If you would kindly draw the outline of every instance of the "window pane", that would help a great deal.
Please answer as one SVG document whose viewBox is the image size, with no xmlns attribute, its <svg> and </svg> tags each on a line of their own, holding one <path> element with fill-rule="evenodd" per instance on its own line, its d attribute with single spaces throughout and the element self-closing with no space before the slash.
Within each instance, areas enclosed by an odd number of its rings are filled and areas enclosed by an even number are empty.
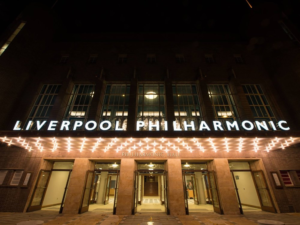
<svg viewBox="0 0 300 225">
<path fill-rule="evenodd" d="M 276 121 L 274 114 L 269 104 L 265 95 L 264 94 L 260 85 L 242 85 L 245 94 L 249 105 L 250 105 L 251 110 L 253 115 L 256 120 L 265 121 Z"/>
<path fill-rule="evenodd" d="M 129 101 L 130 85 L 122 84 L 110 84 L 112 85 L 107 85 L 107 89 L 105 93 L 106 93 L 104 97 L 104 102 L 100 122 L 105 120 L 109 120 L 112 124 L 110 130 L 115 130 L 116 128 L 116 124 L 117 120 L 119 123 L 119 127 L 117 128 L 121 128 L 124 130 L 128 129 L 127 128 L 127 124 L 128 108 Z M 142 101 L 139 96 L 138 98 L 138 102 Z"/>
<path fill-rule="evenodd" d="M 198 130 L 199 124 L 202 119 L 201 116 L 199 101 L 196 85 L 192 84 L 177 84 L 172 86 L 174 103 L 175 129 L 180 129 L 178 128 L 184 129 L 184 121 L 187 121 L 187 123 L 194 121 L 195 126 L 195 130 Z"/>
<path fill-rule="evenodd" d="M 35 126 L 36 120 L 38 120 L 42 121 L 48 119 L 52 109 L 55 102 L 55 100 L 59 92 L 61 85 L 50 84 L 46 85 L 43 85 L 39 94 L 36 98 L 36 100 L 33 106 L 26 123 L 25 122 L 25 126 L 29 120 L 35 121 L 34 122 L 30 128 L 32 130 L 36 128 L 36 124 Z"/>
<path fill-rule="evenodd" d="M 229 86 L 225 84 L 220 84 L 216 85 L 214 84 L 210 84 L 212 85 L 208 85 L 208 90 L 213 90 L 209 92 L 209 96 L 211 101 L 212 106 L 214 110 L 215 115 L 215 119 L 221 121 L 224 125 L 226 121 L 229 121 L 238 120 L 238 115 L 233 96 L 231 93 Z M 226 126 L 223 126 L 224 129 L 226 129 Z"/>
</svg>

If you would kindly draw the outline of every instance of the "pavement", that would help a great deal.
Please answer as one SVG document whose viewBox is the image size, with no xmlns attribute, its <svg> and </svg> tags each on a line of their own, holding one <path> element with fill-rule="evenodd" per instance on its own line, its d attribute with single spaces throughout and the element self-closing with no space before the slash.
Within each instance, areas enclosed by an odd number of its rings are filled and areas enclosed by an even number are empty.
<svg viewBox="0 0 300 225">
<path fill-rule="evenodd" d="M 300 225 L 300 213 L 290 213 L 278 214 L 263 212 L 248 212 L 244 215 L 238 215 L 234 216 L 230 215 L 221 215 L 211 212 L 193 213 L 190 215 L 182 215 L 180 216 L 166 215 L 162 213 L 145 213 L 133 215 L 113 215 L 110 213 L 102 213 L 97 210 L 90 211 L 82 214 L 59 214 L 54 211 L 41 210 L 27 213 L 22 213 L 0 212 L 0 225 L 36 225 L 40 224 L 51 225 L 126 225 L 142 225 L 146 224 L 153 225 L 171 225 L 175 224 L 182 225 L 234 225 L 256 225 L 258 220 L 269 220 L 280 221 L 287 225 Z"/>
</svg>

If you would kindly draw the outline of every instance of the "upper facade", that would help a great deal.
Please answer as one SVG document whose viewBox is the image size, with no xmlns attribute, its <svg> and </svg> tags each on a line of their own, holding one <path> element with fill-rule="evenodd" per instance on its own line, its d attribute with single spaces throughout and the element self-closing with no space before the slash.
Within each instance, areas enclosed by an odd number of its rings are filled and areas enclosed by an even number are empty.
<svg viewBox="0 0 300 225">
<path fill-rule="evenodd" d="M 190 130 L 201 131 L 252 131 L 274 131 L 291 129 L 296 132 L 300 119 L 295 102 L 295 95 L 290 92 L 285 81 L 279 82 L 278 75 L 273 73 L 270 64 L 273 60 L 259 43 L 240 41 L 236 36 L 199 34 L 108 34 L 67 34 L 58 29 L 49 12 L 34 9 L 25 13 L 23 17 L 15 22 L 3 36 L 0 54 L 1 78 L 1 104 L 6 106 L 0 113 L 0 130 L 83 130 L 164 131 Z M 282 49 L 291 48 L 293 40 L 283 34 Z M 85 126 L 90 121 L 95 121 L 97 126 L 92 122 Z M 282 32 L 287 31 L 278 26 Z M 298 91 L 293 87 L 294 93 Z M 50 121 L 55 121 L 50 126 Z"/>
</svg>

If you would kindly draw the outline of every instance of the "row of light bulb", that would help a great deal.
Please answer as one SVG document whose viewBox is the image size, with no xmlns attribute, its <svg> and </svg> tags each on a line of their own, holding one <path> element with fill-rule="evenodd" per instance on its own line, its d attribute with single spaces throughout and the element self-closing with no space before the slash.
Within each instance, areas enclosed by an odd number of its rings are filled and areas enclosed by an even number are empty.
<svg viewBox="0 0 300 225">
<path fill-rule="evenodd" d="M 142 140 L 145 141 L 147 145 L 141 148 L 145 143 L 140 140 L 132 147 L 127 151 L 137 150 L 135 149 L 140 148 L 140 151 L 143 152 L 145 147 L 146 150 L 152 149 L 155 153 L 156 147 L 162 151 L 168 152 L 169 148 L 179 152 L 181 151 L 179 147 L 169 141 L 166 143 L 166 138 L 157 139 L 162 143 L 158 143 L 155 141 L 152 143 L 148 143 L 151 141 L 148 137 Z M 287 140 L 283 140 L 286 142 L 280 142 L 280 138 L 279 140 L 276 136 L 273 141 L 272 139 L 265 147 L 267 148 L 265 150 L 268 152 L 274 148 L 276 144 L 279 144 L 282 149 L 290 145 L 295 139 L 291 137 Z M 116 150 L 117 152 L 124 149 L 130 144 L 137 140 L 131 137 L 126 141 L 119 146 L 118 146 Z M 25 149 L 32 150 L 32 148 L 26 140 L 20 137 L 16 139 Z M 175 139 L 182 147 L 191 152 L 193 151 L 193 147 L 190 147 L 189 145 L 179 138 Z M 111 141 L 104 149 L 105 153 L 107 151 L 117 143 L 118 138 L 113 138 Z M 39 136 L 34 144 L 38 150 L 43 151 L 44 148 L 40 142 L 41 138 Z M 259 143 L 259 139 L 257 137 L 253 140 L 254 150 L 256 153 L 260 148 Z M 204 152 L 205 150 L 201 145 L 196 138 L 191 139 L 200 151 Z M 100 143 L 100 142 L 104 140 L 100 136 L 92 149 L 92 153 L 98 148 Z M 52 139 L 53 147 L 52 151 L 54 152 L 58 147 L 57 139 L 54 136 Z M 217 152 L 217 149 L 212 138 L 207 139 L 210 143 L 213 151 Z M 238 150 L 240 153 L 243 148 L 243 138 L 239 138 L 239 143 Z M 3 137 L 2 140 L 3 142 L 7 142 L 8 146 L 12 145 L 13 137 L 10 141 L 7 137 Z M 69 137 L 67 140 L 67 149 L 69 153 L 71 149 L 71 142 L 73 140 Z M 80 151 L 81 152 L 83 151 L 87 138 L 84 137 L 81 144 Z M 229 147 L 228 140 L 225 136 L 224 140 L 224 144 L 226 147 L 226 151 L 229 152 Z M 165 148 L 162 144 L 169 146 Z M 153 147 L 149 146 L 153 145 Z"/>
</svg>

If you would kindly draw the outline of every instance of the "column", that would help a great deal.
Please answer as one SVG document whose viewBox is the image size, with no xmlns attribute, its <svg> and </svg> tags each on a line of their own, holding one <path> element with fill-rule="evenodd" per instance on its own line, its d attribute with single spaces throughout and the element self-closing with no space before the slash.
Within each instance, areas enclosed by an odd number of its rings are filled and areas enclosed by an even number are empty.
<svg viewBox="0 0 300 225">
<path fill-rule="evenodd" d="M 98 192 L 97 204 L 104 204 L 105 199 L 105 195 L 106 183 L 108 175 L 108 172 L 101 172 L 100 178 L 100 182 Z"/>
<path fill-rule="evenodd" d="M 133 203 L 134 199 L 134 177 L 135 163 L 134 159 L 121 159 L 120 171 L 119 186 L 118 194 L 117 209 L 116 214 L 119 215 L 131 215 L 133 207 L 134 207 Z"/>
<path fill-rule="evenodd" d="M 236 194 L 232 176 L 227 159 L 220 158 L 218 159 L 214 159 L 213 163 L 214 165 L 214 170 L 216 174 L 216 183 L 218 188 L 219 194 L 220 203 L 222 208 L 225 215 L 238 215 L 240 214 L 238 202 Z"/>
<path fill-rule="evenodd" d="M 179 159 L 168 159 L 167 163 L 168 179 L 168 200 L 170 212 L 170 215 L 185 215 L 185 211 L 184 194 L 182 177 L 181 160 Z"/>
<path fill-rule="evenodd" d="M 168 78 L 166 78 L 165 81 L 165 86 L 166 106 L 166 119 L 168 122 L 168 131 L 173 131 L 173 121 L 175 121 L 174 110 L 173 94 L 172 85 L 172 81 Z"/>
<path fill-rule="evenodd" d="M 131 82 L 130 89 L 129 105 L 128 110 L 128 118 L 127 127 L 127 131 L 131 132 L 136 130 L 136 108 L 137 102 L 136 104 L 137 99 L 138 87 L 137 83 L 137 79 L 135 78 L 133 78 Z"/>
<path fill-rule="evenodd" d="M 206 200 L 205 196 L 204 187 L 202 175 L 202 172 L 195 172 L 195 178 L 197 182 L 197 190 L 199 199 L 197 200 L 199 200 L 199 204 L 206 204 Z"/>
<path fill-rule="evenodd" d="M 105 93 L 105 81 L 104 81 L 101 79 L 97 79 L 95 82 L 95 89 L 93 98 L 91 102 L 91 104 L 88 115 L 88 120 L 94 120 L 97 122 L 99 122 L 101 117 L 101 112 L 103 104 L 103 100 Z"/>
<path fill-rule="evenodd" d="M 209 97 L 207 85 L 205 81 L 200 81 L 198 80 L 199 96 L 201 110 L 203 118 L 203 120 L 207 122 L 207 124 L 212 124 L 212 122 L 215 118 L 214 111 L 210 100 Z"/>
<path fill-rule="evenodd" d="M 94 170 L 94 163 L 89 160 L 90 159 L 84 158 L 76 158 L 74 162 L 74 164 L 69 183 L 67 194 L 65 199 L 65 203 L 63 213 L 66 214 L 78 214 L 78 210 L 80 209 L 82 201 L 83 193 L 83 191 L 85 187 L 86 178 L 86 174 L 88 170 Z"/>
</svg>

